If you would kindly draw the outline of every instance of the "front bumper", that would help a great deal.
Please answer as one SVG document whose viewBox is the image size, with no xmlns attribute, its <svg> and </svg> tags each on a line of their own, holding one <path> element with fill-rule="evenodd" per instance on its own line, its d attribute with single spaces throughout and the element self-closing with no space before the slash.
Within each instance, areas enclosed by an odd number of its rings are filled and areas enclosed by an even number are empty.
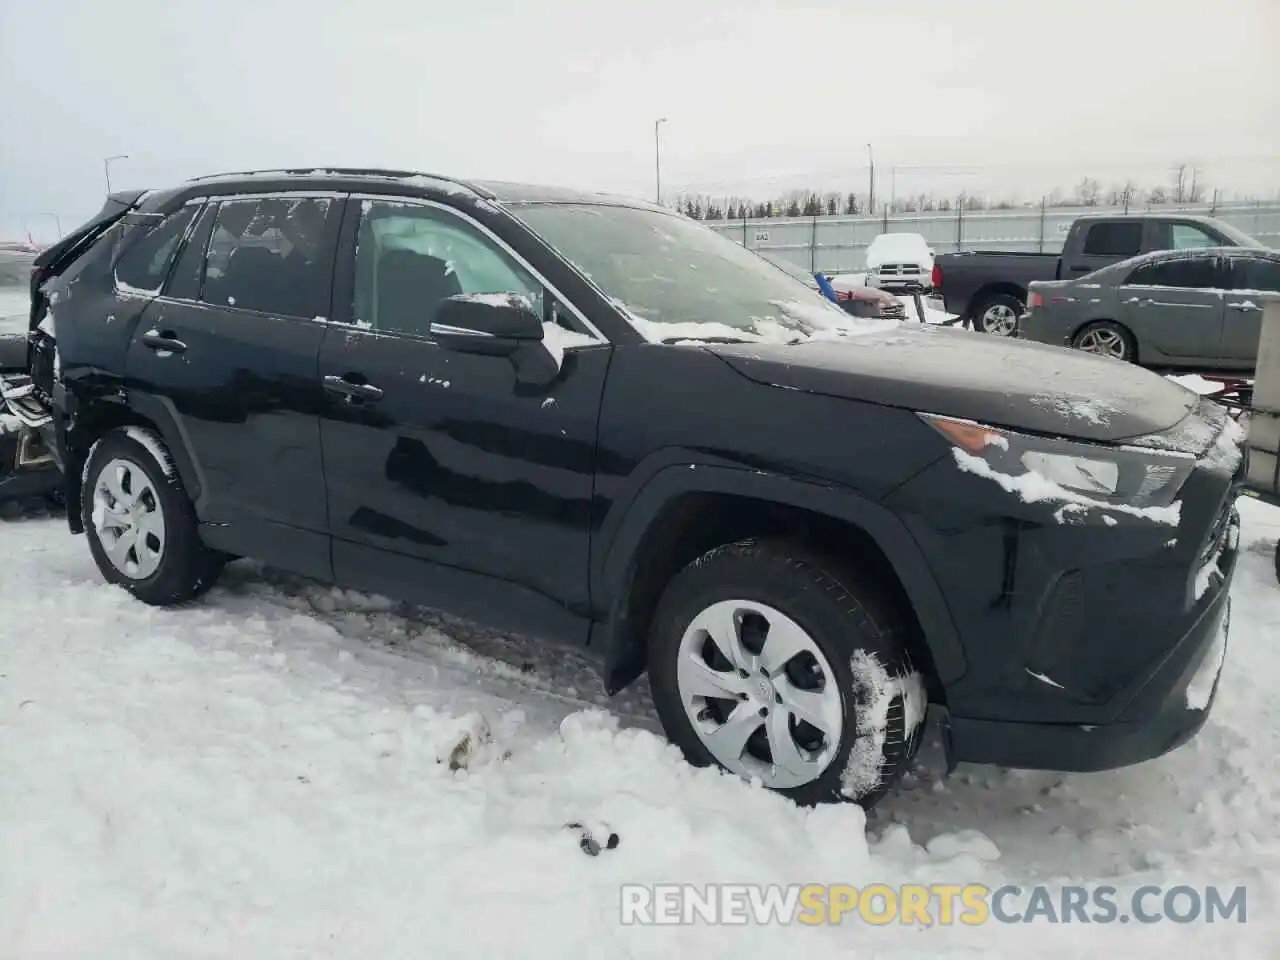
<svg viewBox="0 0 1280 960">
<path fill-rule="evenodd" d="M 947 729 L 954 760 L 1044 769 L 1101 770 L 1160 756 L 1196 734 L 1212 701 L 1213 677 L 1191 707 L 1186 692 L 1226 625 L 1230 591 L 1238 556 L 1239 515 L 1234 506 L 1248 466 L 1244 455 L 1228 476 L 1218 439 L 1180 487 L 1178 520 L 1110 513 L 1103 504 L 1072 514 L 1056 501 L 1025 502 L 989 479 L 959 470 L 949 457 L 922 472 L 891 495 L 885 504 L 903 517 L 931 567 L 963 646 L 966 671 L 946 685 Z M 1196 436 L 1219 420 L 1214 408 L 1178 428 Z"/>
<path fill-rule="evenodd" d="M 1012 722 L 944 716 L 942 727 L 949 766 L 959 762 L 988 763 L 1017 768 L 1086 772 L 1119 768 L 1162 756 L 1191 740 L 1205 723 L 1216 696 L 1230 628 L 1230 596 L 1225 590 L 1177 645 L 1148 681 L 1132 707 L 1114 722 L 1099 725 Z"/>
<path fill-rule="evenodd" d="M 881 275 L 869 272 L 866 276 L 866 285 L 875 288 L 896 294 L 924 293 L 930 289 L 927 276 Z"/>
</svg>

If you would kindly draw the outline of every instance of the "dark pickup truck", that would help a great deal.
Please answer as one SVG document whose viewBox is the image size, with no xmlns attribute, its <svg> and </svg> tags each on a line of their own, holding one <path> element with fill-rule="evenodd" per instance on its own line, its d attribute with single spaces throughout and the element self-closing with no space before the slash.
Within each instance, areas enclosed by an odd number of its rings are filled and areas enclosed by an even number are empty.
<svg viewBox="0 0 1280 960">
<path fill-rule="evenodd" d="M 977 330 L 1007 336 L 1013 333 L 1017 319 L 1025 309 L 1028 287 L 1034 281 L 1072 279 L 1140 254 L 1161 250 L 1230 246 L 1257 247 L 1264 245 L 1236 228 L 1214 218 L 1180 214 L 1147 214 L 1139 215 L 1085 215 L 1072 222 L 1060 254 L 998 251 L 971 251 L 939 255 L 935 260 L 932 281 L 935 293 L 942 295 L 947 312 L 963 318 Z"/>
</svg>

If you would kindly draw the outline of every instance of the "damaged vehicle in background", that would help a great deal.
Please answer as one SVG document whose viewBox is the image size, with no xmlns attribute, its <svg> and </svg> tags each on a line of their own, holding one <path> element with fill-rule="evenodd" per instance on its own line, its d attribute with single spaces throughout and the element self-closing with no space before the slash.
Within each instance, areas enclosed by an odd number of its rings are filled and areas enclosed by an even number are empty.
<svg viewBox="0 0 1280 960">
<path fill-rule="evenodd" d="M 262 171 L 200 179 L 146 195 L 78 255 L 50 267 L 32 307 L 32 394 L 53 422 L 71 533 L 82 534 L 102 576 L 150 605 L 186 603 L 210 588 L 227 561 L 239 555 L 353 589 L 373 591 L 595 654 L 611 694 L 646 673 L 666 733 L 690 761 L 754 779 L 798 802 L 878 801 L 913 759 L 930 707 L 940 719 L 949 760 L 1092 771 L 1138 762 L 1183 744 L 1206 722 L 1225 655 L 1237 544 L 1242 430 L 1224 409 L 1153 373 L 1078 352 L 891 320 L 855 318 L 706 225 L 640 201 L 538 186 L 473 182 L 391 170 Z"/>
<path fill-rule="evenodd" d="M 863 285 L 855 286 L 833 286 L 835 302 L 849 315 L 857 317 L 901 320 L 906 318 L 905 306 L 900 299 L 882 290 Z M 760 256 L 789 275 L 803 282 L 820 296 L 824 295 L 815 275 L 781 257 L 760 252 Z"/>
<path fill-rule="evenodd" d="M 53 436 L 48 415 L 43 409 L 37 409 L 31 417 L 25 415 L 28 409 L 26 401 L 32 389 L 27 370 L 27 337 L 22 334 L 12 335 L 0 333 L 0 504 L 43 500 L 52 505 L 60 504 L 62 487 L 52 448 Z"/>
</svg>

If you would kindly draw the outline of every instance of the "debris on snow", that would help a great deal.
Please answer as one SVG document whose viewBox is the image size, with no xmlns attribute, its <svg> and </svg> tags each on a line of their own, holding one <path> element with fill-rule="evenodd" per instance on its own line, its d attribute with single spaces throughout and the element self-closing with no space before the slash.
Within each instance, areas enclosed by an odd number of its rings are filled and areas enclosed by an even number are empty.
<svg viewBox="0 0 1280 960">
<path fill-rule="evenodd" d="M 618 834 L 610 829 L 607 824 L 599 823 L 588 825 L 581 822 L 570 822 L 565 825 L 566 829 L 577 832 L 580 849 L 589 856 L 598 856 L 602 849 L 612 850 L 617 848 L 620 842 Z M 597 837 L 605 837 L 603 846 Z"/>
</svg>

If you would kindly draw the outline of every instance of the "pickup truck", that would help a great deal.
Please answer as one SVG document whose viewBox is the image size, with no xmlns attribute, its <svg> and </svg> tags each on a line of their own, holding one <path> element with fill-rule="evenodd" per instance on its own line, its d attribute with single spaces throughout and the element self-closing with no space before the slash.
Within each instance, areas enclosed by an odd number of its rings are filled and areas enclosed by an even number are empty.
<svg viewBox="0 0 1280 960">
<path fill-rule="evenodd" d="M 1073 279 L 1134 256 L 1152 251 L 1228 246 L 1259 247 L 1265 245 L 1232 226 L 1214 218 L 1180 214 L 1143 214 L 1139 215 L 1088 215 L 1077 218 L 1070 226 L 1061 254 L 999 251 L 969 251 L 936 256 L 932 278 L 933 291 L 944 300 L 946 311 L 978 330 L 1006 337 L 1014 333 L 1017 318 L 1024 312 L 1030 283 L 1037 281 Z"/>
</svg>

